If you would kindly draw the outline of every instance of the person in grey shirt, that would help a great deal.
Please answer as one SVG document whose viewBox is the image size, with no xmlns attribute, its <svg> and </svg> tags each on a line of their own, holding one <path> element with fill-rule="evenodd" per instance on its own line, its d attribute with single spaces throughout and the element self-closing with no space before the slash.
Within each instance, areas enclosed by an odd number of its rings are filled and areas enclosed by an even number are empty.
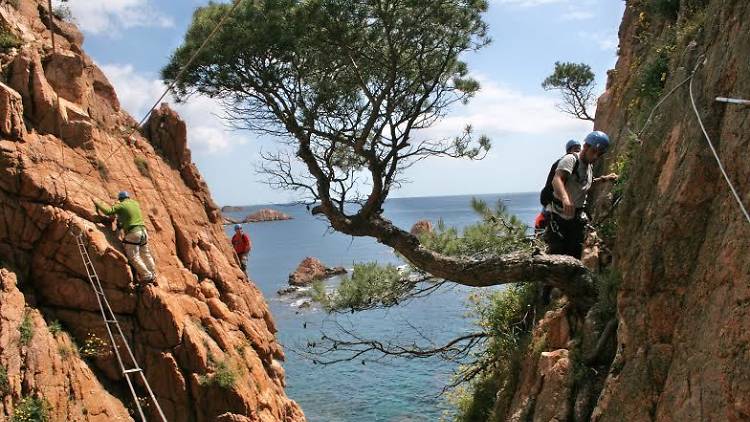
<svg viewBox="0 0 750 422">
<path fill-rule="evenodd" d="M 608 150 L 610 142 L 609 138 L 604 132 L 595 131 L 586 136 L 582 150 L 578 153 L 569 153 L 559 160 L 552 183 L 553 191 L 553 200 L 548 206 L 551 219 L 547 231 L 546 240 L 549 246 L 549 254 L 564 254 L 580 259 L 584 240 L 586 218 L 583 212 L 586 202 L 588 192 L 594 182 L 608 180 L 616 180 L 617 174 L 612 174 L 595 179 L 593 177 L 593 164 Z"/>
</svg>

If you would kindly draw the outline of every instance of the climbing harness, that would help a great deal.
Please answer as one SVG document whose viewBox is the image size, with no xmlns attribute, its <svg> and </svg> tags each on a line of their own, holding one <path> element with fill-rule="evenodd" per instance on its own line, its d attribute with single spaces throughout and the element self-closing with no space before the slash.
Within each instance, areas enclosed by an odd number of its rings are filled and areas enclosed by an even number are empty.
<svg viewBox="0 0 750 422">
<path fill-rule="evenodd" d="M 121 241 L 123 244 L 127 244 L 139 246 L 143 246 L 147 245 L 148 241 L 148 238 L 146 233 L 144 229 L 141 229 L 141 233 L 140 240 L 137 242 L 131 242 L 126 240 L 127 236 L 127 234 L 125 235 Z"/>
<path fill-rule="evenodd" d="M 135 390 L 133 375 L 138 373 L 140 380 L 145 387 L 154 406 L 157 410 L 162 422 L 168 422 L 145 376 L 143 369 L 139 366 L 116 317 L 103 290 L 102 285 L 87 251 L 83 233 L 72 233 L 76 238 L 77 245 L 90 283 L 95 293 L 100 311 L 121 372 L 126 380 L 138 412 L 142 421 L 147 422 L 140 399 Z M 116 342 L 118 337 L 132 363 L 132 367 L 126 369 L 120 350 L 120 345 Z"/>
</svg>

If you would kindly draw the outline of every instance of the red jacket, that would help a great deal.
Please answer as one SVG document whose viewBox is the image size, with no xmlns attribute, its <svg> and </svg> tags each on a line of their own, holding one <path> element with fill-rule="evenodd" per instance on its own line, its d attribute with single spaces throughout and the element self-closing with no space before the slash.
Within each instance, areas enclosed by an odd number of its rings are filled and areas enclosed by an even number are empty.
<svg viewBox="0 0 750 422">
<path fill-rule="evenodd" d="M 238 255 L 249 253 L 251 249 L 252 244 L 248 235 L 244 233 L 241 234 L 237 233 L 232 237 L 232 243 L 234 247 L 235 251 Z"/>
</svg>

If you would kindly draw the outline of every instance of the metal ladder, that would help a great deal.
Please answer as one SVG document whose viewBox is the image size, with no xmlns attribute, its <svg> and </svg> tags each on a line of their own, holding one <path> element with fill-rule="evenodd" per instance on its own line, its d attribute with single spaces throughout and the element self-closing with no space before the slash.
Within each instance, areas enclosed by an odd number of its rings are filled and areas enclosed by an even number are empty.
<svg viewBox="0 0 750 422">
<path fill-rule="evenodd" d="M 148 382 L 142 369 L 137 362 L 103 290 L 101 283 L 86 248 L 85 242 L 82 233 L 74 234 L 91 285 L 96 295 L 99 307 L 118 363 L 121 371 L 125 378 L 142 421 L 147 421 L 139 398 L 134 387 L 134 382 L 131 378 L 132 375 L 138 374 L 163 422 L 168 422 Z M 121 343 L 124 347 L 133 365 L 133 368 L 126 368 L 115 337 L 119 337 Z M 113 331 L 112 326 L 117 330 Z"/>
</svg>

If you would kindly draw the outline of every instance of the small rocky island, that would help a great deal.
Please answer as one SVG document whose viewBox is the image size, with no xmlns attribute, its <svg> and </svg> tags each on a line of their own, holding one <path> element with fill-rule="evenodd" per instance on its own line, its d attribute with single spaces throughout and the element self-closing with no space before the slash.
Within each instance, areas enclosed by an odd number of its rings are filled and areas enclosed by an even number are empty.
<svg viewBox="0 0 750 422">
<path fill-rule="evenodd" d="M 312 257 L 306 257 L 298 266 L 295 271 L 290 274 L 288 279 L 289 287 L 280 289 L 277 293 L 280 295 L 285 295 L 298 292 L 316 281 L 325 280 L 338 275 L 342 275 L 347 273 L 346 269 L 342 267 L 326 267 L 319 259 Z"/>
<path fill-rule="evenodd" d="M 280 211 L 268 208 L 264 208 L 248 215 L 243 218 L 239 219 L 223 215 L 225 225 L 234 224 L 252 223 L 274 221 L 292 220 L 294 218 Z M 233 212 L 242 211 L 244 207 L 234 207 L 226 206 L 222 208 L 222 212 Z"/>
</svg>

